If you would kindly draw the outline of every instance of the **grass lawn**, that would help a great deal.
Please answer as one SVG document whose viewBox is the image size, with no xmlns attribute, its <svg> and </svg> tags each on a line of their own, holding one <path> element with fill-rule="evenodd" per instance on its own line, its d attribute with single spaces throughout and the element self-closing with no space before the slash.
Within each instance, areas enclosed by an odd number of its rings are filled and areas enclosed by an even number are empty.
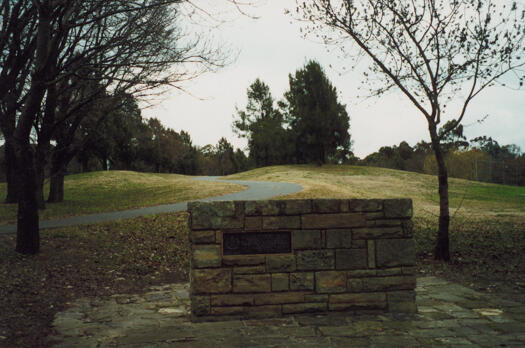
<svg viewBox="0 0 525 348">
<path fill-rule="evenodd" d="M 46 204 L 46 209 L 39 212 L 41 220 L 62 217 L 123 210 L 156 205 L 174 203 L 235 192 L 243 190 L 243 186 L 227 183 L 217 183 L 193 180 L 189 175 L 142 173 L 126 171 L 100 171 L 66 176 L 64 188 L 65 198 L 63 203 Z M 0 203 L 0 224 L 16 222 L 17 205 Z M 0 202 L 5 201 L 6 189 L 6 183 L 0 183 Z M 46 182 L 44 193 L 48 194 L 49 188 Z"/>
<path fill-rule="evenodd" d="M 414 205 L 415 241 L 422 271 L 437 273 L 468 285 L 476 283 L 479 288 L 507 287 L 509 291 L 514 290 L 525 294 L 525 187 L 520 187 L 474 182 L 466 180 L 450 178 L 449 185 L 451 224 L 450 233 L 451 251 L 453 255 L 453 263 L 449 264 L 436 263 L 432 259 L 432 255 L 439 211 L 439 199 L 437 191 L 437 177 L 410 172 L 373 167 L 328 165 L 320 167 L 311 165 L 265 167 L 227 177 L 233 179 L 264 181 L 281 181 L 297 183 L 303 186 L 304 190 L 285 198 L 396 198 L 403 197 L 412 198 Z"/>
<path fill-rule="evenodd" d="M 35 256 L 25 256 L 14 253 L 15 235 L 0 235 L 0 347 L 31 347 L 43 345 L 43 339 L 50 331 L 54 315 L 68 306 L 68 302 L 81 297 L 104 296 L 120 293 L 138 293 L 153 285 L 188 280 L 189 256 L 187 213 L 173 213 L 87 226 L 71 227 L 41 231 L 42 243 L 41 253 Z M 508 298 L 524 300 L 525 284 L 525 188 L 486 184 L 451 179 L 452 214 L 451 243 L 454 260 L 451 264 L 434 263 L 430 255 L 437 223 L 437 208 L 436 179 L 430 176 L 378 168 L 343 166 L 279 166 L 259 169 L 233 176 L 238 179 L 286 181 L 299 183 L 305 187 L 305 191 L 290 196 L 294 198 L 337 197 L 381 198 L 400 197 L 413 197 L 415 210 L 415 234 L 420 272 L 437 274 L 481 290 L 497 292 Z M 110 187 L 120 187 L 123 181 L 113 177 L 92 204 L 102 210 L 106 199 L 114 206 L 120 206 L 117 198 L 105 198 Z M 210 195 L 217 188 L 201 189 L 201 182 L 189 182 L 186 177 L 174 176 L 188 183 L 183 200 L 197 198 L 192 195 L 193 185 L 199 185 L 196 195 Z M 69 178 L 69 184 L 78 179 L 103 185 L 103 178 L 112 172 Z M 135 194 L 126 199 L 153 203 L 154 199 L 166 203 L 168 198 Z M 169 181 L 169 176 L 145 174 L 143 186 L 149 184 L 147 178 L 158 177 L 159 182 Z M 137 181 L 143 174 L 123 172 L 135 177 L 133 187 L 141 186 Z M 99 189 L 83 187 L 86 191 Z M 172 200 L 182 196 L 171 195 Z"/>
</svg>

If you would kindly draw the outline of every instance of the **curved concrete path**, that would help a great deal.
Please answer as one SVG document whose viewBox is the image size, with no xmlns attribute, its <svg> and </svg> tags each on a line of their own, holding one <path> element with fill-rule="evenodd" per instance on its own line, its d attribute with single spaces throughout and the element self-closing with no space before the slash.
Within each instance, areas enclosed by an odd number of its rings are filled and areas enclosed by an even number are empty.
<svg viewBox="0 0 525 348">
<path fill-rule="evenodd" d="M 44 229 L 76 225 L 100 223 L 149 215 L 183 211 L 187 209 L 187 202 L 180 202 L 178 203 L 161 205 L 113 212 L 93 214 L 80 216 L 40 221 L 39 228 Z M 254 200 L 267 199 L 277 196 L 292 194 L 300 191 L 304 188 L 297 184 L 277 182 L 264 182 L 233 180 L 223 181 L 225 182 L 247 186 L 246 190 L 235 193 L 200 199 L 195 201 L 206 201 Z M 16 233 L 16 224 L 0 225 L 0 234 Z M 221 182 L 220 177 L 216 176 L 210 176 L 206 177 L 196 177 L 194 180 Z"/>
</svg>

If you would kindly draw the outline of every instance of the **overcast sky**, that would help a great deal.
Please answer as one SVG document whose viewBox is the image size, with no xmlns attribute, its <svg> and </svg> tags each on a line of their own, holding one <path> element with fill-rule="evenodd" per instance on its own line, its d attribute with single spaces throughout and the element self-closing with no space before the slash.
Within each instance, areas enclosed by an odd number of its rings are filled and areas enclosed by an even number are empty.
<svg viewBox="0 0 525 348">
<path fill-rule="evenodd" d="M 426 120 L 404 96 L 396 92 L 379 98 L 365 99 L 366 93 L 357 89 L 362 84 L 359 71 L 342 73 L 353 65 L 350 60 L 339 59 L 336 53 L 327 51 L 326 46 L 303 39 L 299 31 L 300 25 L 283 12 L 285 8 L 294 9 L 295 0 L 261 0 L 256 8 L 250 8 L 249 12 L 260 18 L 254 19 L 240 15 L 219 27 L 213 38 L 238 51 L 239 55 L 234 63 L 218 72 L 204 75 L 183 86 L 192 95 L 174 91 L 168 93 L 153 107 L 143 110 L 144 117 L 158 117 L 166 126 L 178 131 L 183 130 L 188 131 L 196 145 L 216 144 L 223 135 L 237 148 L 246 149 L 246 141 L 235 136 L 231 128 L 235 107 L 244 108 L 247 102 L 246 89 L 259 77 L 269 86 L 275 100 L 279 100 L 288 88 L 288 74 L 293 73 L 311 59 L 319 61 L 331 82 L 340 91 L 339 102 L 346 104 L 350 119 L 350 132 L 353 142 L 353 152 L 362 158 L 384 146 L 396 145 L 405 139 L 411 146 L 423 139 L 429 141 Z M 463 123 L 468 139 L 482 135 L 491 136 L 501 144 L 517 144 L 525 152 L 525 92 L 498 87 L 487 90 L 475 98 Z M 482 125 L 475 122 L 488 115 Z M 231 7 L 224 10 L 235 10 Z"/>
</svg>

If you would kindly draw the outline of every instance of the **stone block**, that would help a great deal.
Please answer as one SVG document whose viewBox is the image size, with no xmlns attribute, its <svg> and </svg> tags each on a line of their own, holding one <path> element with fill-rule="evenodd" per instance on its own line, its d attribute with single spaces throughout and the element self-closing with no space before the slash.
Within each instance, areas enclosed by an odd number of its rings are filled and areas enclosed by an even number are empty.
<svg viewBox="0 0 525 348">
<path fill-rule="evenodd" d="M 346 293 L 344 294 L 335 294 L 329 296 L 329 310 L 361 309 L 385 309 L 387 305 L 386 293 Z"/>
<path fill-rule="evenodd" d="M 290 273 L 290 290 L 295 290 L 293 291 L 302 290 L 314 290 L 314 273 L 312 272 L 298 272 L 296 273 Z"/>
<path fill-rule="evenodd" d="M 230 228 L 235 229 L 240 229 L 244 227 L 244 219 L 241 217 L 233 217 L 225 216 L 227 217 L 213 216 L 206 219 L 202 218 L 193 223 L 192 227 L 197 230 L 206 230 L 211 228 L 216 229 Z"/>
<path fill-rule="evenodd" d="M 191 242 L 194 244 L 212 244 L 216 242 L 216 232 L 211 230 L 207 231 L 191 231 Z"/>
<path fill-rule="evenodd" d="M 224 293 L 231 292 L 231 281 L 232 275 L 231 270 L 227 269 L 197 269 L 192 271 L 192 293 L 197 294 L 203 294 Z"/>
<path fill-rule="evenodd" d="M 245 295 L 241 294 L 227 294 L 223 295 L 211 295 L 211 304 L 213 307 L 220 306 L 246 306 L 253 305 L 254 303 L 253 295 L 249 294 Z"/>
<path fill-rule="evenodd" d="M 378 268 L 402 266 L 415 266 L 415 250 L 414 241 L 411 239 L 385 239 L 376 241 L 376 263 Z"/>
<path fill-rule="evenodd" d="M 377 272 L 377 276 L 381 277 L 388 276 L 403 275 L 403 272 L 401 267 L 392 267 L 394 268 L 378 269 Z"/>
<path fill-rule="evenodd" d="M 263 306 L 259 306 L 249 307 L 248 310 L 249 315 L 247 316 L 250 318 L 273 318 L 282 316 L 282 314 L 281 305 L 265 305 Z"/>
<path fill-rule="evenodd" d="M 384 214 L 385 218 L 410 218 L 413 216 L 412 199 L 388 199 L 384 201 Z"/>
<path fill-rule="evenodd" d="M 257 275 L 233 275 L 233 292 L 238 293 L 247 293 L 254 292 L 252 293 L 265 292 L 271 292 L 271 274 L 259 274 Z"/>
<path fill-rule="evenodd" d="M 363 213 L 365 216 L 366 221 L 367 219 L 367 225 L 370 226 L 373 222 L 377 220 L 384 219 L 384 212 L 380 211 L 381 212 L 373 212 Z"/>
<path fill-rule="evenodd" d="M 349 211 L 352 212 L 373 212 L 382 211 L 383 207 L 383 201 L 378 199 L 352 199 L 348 201 L 349 207 Z"/>
<path fill-rule="evenodd" d="M 273 318 L 282 316 L 282 312 L 281 305 L 266 305 L 262 306 L 256 306 L 249 308 L 249 318 Z"/>
<path fill-rule="evenodd" d="M 208 296 L 192 296 L 191 299 L 191 311 L 193 315 L 198 316 L 202 316 L 209 315 L 210 313 L 210 297 Z"/>
<path fill-rule="evenodd" d="M 364 289 L 367 291 L 372 291 L 376 292 L 378 291 L 401 290 L 410 290 L 415 289 L 416 285 L 416 278 L 413 276 L 390 276 L 392 277 L 387 277 L 367 278 L 363 280 L 364 284 Z"/>
<path fill-rule="evenodd" d="M 368 240 L 367 245 L 368 266 L 368 268 L 376 268 L 375 255 L 375 241 L 373 240 Z"/>
<path fill-rule="evenodd" d="M 211 314 L 217 316 L 237 316 L 254 318 L 257 317 L 276 317 L 281 315 L 281 305 L 269 305 L 267 306 L 244 306 L 222 307 L 212 307 Z"/>
<path fill-rule="evenodd" d="M 300 303 L 304 302 L 304 292 L 281 292 L 283 293 L 260 294 L 254 295 L 254 299 L 255 305 L 281 304 L 292 303 Z"/>
<path fill-rule="evenodd" d="M 347 286 L 348 292 L 356 293 L 362 292 L 364 291 L 363 280 L 364 279 L 358 278 L 348 278 L 347 282 Z"/>
<path fill-rule="evenodd" d="M 293 250 L 304 249 L 318 249 L 322 247 L 322 243 L 321 232 L 320 230 L 297 230 L 293 231 L 293 235 L 292 239 L 293 243 Z"/>
<path fill-rule="evenodd" d="M 284 202 L 285 204 L 284 213 L 287 215 L 298 215 L 310 213 L 312 212 L 312 201 L 310 200 L 289 200 Z"/>
<path fill-rule="evenodd" d="M 336 249 L 336 270 L 341 270 L 366 269 L 368 265 L 367 254 L 366 249 Z"/>
<path fill-rule="evenodd" d="M 265 265 L 258 265 L 256 266 L 244 266 L 234 267 L 233 270 L 233 274 L 256 274 L 265 273 L 266 269 Z"/>
<path fill-rule="evenodd" d="M 287 273 L 274 273 L 271 275 L 272 285 L 272 291 L 288 291 L 289 289 L 289 274 Z"/>
<path fill-rule="evenodd" d="M 333 213 L 348 212 L 348 201 L 339 199 L 314 199 L 313 202 L 313 213 Z"/>
<path fill-rule="evenodd" d="M 367 226 L 372 227 L 397 227 L 402 226 L 402 220 L 396 219 L 375 219 L 377 220 L 373 220 L 367 221 Z"/>
<path fill-rule="evenodd" d="M 267 272 L 291 272 L 296 270 L 296 259 L 295 255 L 267 255 L 266 258 L 266 268 Z"/>
<path fill-rule="evenodd" d="M 326 248 L 348 248 L 352 247 L 352 230 L 348 229 L 330 229 L 326 231 Z"/>
<path fill-rule="evenodd" d="M 301 225 L 300 216 L 264 216 L 263 219 L 263 229 L 267 230 L 280 229 L 300 229 Z"/>
<path fill-rule="evenodd" d="M 315 288 L 317 293 L 339 293 L 347 291 L 346 282 L 346 272 L 342 271 L 322 271 L 315 273 Z"/>
<path fill-rule="evenodd" d="M 262 217 L 260 216 L 249 216 L 245 217 L 245 230 L 252 231 L 257 231 L 262 230 Z"/>
<path fill-rule="evenodd" d="M 352 240 L 352 244 L 351 247 L 357 249 L 363 249 L 367 248 L 367 241 L 365 240 Z"/>
<path fill-rule="evenodd" d="M 218 245 L 194 245 L 192 255 L 192 267 L 199 268 L 220 267 L 222 263 L 222 256 L 221 247 Z"/>
<path fill-rule="evenodd" d="M 363 228 L 359 228 L 353 229 L 353 239 L 361 239 L 365 240 L 369 239 L 392 238 L 403 238 L 404 236 L 403 230 L 400 225 L 399 227 L 379 227 Z"/>
<path fill-rule="evenodd" d="M 244 228 L 244 212 L 243 203 L 241 202 L 225 201 L 227 202 L 192 202 L 188 204 L 188 210 L 191 215 L 191 229 L 197 230 L 231 228 Z"/>
<path fill-rule="evenodd" d="M 222 261 L 224 265 L 229 266 L 249 266 L 264 265 L 266 258 L 264 255 L 231 255 L 229 256 L 224 256 Z"/>
<path fill-rule="evenodd" d="M 318 303 L 306 303 L 290 304 L 286 304 L 282 306 L 282 313 L 284 314 L 303 313 L 312 313 L 326 311 L 327 309 L 327 305 L 326 303 L 322 303 L 316 302 Z"/>
<path fill-rule="evenodd" d="M 275 215 L 279 215 L 281 211 L 281 207 L 283 204 L 283 202 L 274 200 L 263 200 L 259 201 L 245 201 L 245 214 L 248 216 Z"/>
<path fill-rule="evenodd" d="M 334 250 L 303 250 L 301 251 L 297 251 L 296 254 L 297 270 L 330 270 L 335 269 Z"/>
<path fill-rule="evenodd" d="M 362 269 L 364 270 L 353 270 L 347 271 L 347 276 L 349 279 L 352 278 L 357 278 L 372 277 L 376 276 L 376 270 L 372 269 L 368 270 L 366 269 Z"/>
<path fill-rule="evenodd" d="M 242 315 L 242 316 L 246 315 L 248 311 L 246 306 L 229 306 L 227 307 L 213 307 L 212 306 L 210 315 L 225 316 L 233 316 Z"/>
<path fill-rule="evenodd" d="M 366 220 L 364 215 L 355 213 L 338 213 L 334 214 L 311 214 L 301 216 L 302 229 L 322 229 L 345 228 L 359 227 L 366 226 Z"/>
<path fill-rule="evenodd" d="M 328 301 L 329 295 L 327 294 L 305 294 L 304 297 L 304 301 L 308 303 L 317 302 L 323 302 L 327 303 Z"/>
<path fill-rule="evenodd" d="M 190 212 L 194 218 L 198 218 L 205 217 L 210 215 L 223 217 L 232 216 L 236 216 L 236 207 L 234 201 L 222 201 L 218 202 L 192 202 L 188 203 L 188 212 Z"/>
<path fill-rule="evenodd" d="M 413 290 L 406 290 L 402 291 L 392 291 L 387 293 L 387 299 L 389 303 L 398 302 L 415 302 L 416 298 L 416 292 Z"/>
</svg>

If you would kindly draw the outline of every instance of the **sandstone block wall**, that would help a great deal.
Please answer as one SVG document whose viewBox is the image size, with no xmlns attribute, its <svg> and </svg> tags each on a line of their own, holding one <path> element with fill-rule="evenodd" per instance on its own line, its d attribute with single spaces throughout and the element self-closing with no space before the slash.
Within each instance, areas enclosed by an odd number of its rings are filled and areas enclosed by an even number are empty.
<svg viewBox="0 0 525 348">
<path fill-rule="evenodd" d="M 412 203 L 410 199 L 332 200 L 309 200 L 210 202 L 194 202 L 187 205 L 190 214 L 191 266 L 191 311 L 194 320 L 211 320 L 221 318 L 271 317 L 294 313 L 337 311 L 359 311 L 366 310 L 398 312 L 415 312 L 415 259 L 412 218 Z M 227 233 L 257 233 L 264 232 L 264 238 L 271 238 L 271 232 L 290 232 L 291 244 L 289 252 L 277 254 L 223 255 L 223 235 Z"/>
</svg>

